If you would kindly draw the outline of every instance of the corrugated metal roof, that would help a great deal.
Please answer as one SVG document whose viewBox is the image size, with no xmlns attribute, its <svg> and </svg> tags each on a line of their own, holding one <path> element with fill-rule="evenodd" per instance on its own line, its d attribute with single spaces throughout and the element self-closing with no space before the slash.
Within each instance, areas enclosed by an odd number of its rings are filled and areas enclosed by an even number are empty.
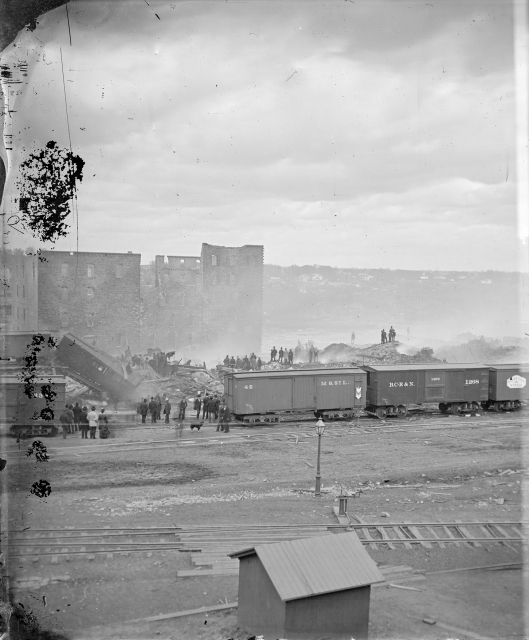
<svg viewBox="0 0 529 640">
<path fill-rule="evenodd" d="M 365 371 L 359 368 L 352 367 L 350 368 L 336 368 L 332 369 L 328 368 L 324 369 L 309 369 L 287 370 L 248 372 L 237 372 L 227 375 L 230 375 L 237 379 L 242 378 L 247 378 L 290 377 L 293 373 L 297 376 L 332 375 L 355 374 L 365 374 Z"/>
<path fill-rule="evenodd" d="M 503 370 L 509 370 L 514 369 L 525 372 L 529 372 L 529 363 L 514 363 L 512 364 L 500 364 L 484 365 L 490 369 L 499 371 Z"/>
<path fill-rule="evenodd" d="M 339 534 L 322 536 L 257 546 L 253 549 L 261 561 L 282 600 L 286 601 L 321 594 L 365 586 L 384 581 L 384 578 L 354 532 L 348 532 Z M 230 555 L 235 558 L 249 555 L 252 550 L 249 549 Z"/>
<path fill-rule="evenodd" d="M 365 365 L 363 368 L 368 371 L 412 371 L 443 370 L 459 370 L 483 368 L 487 368 L 487 366 L 480 363 L 447 363 L 429 364 L 425 363 L 423 364 L 413 364 L 391 365 Z"/>
</svg>

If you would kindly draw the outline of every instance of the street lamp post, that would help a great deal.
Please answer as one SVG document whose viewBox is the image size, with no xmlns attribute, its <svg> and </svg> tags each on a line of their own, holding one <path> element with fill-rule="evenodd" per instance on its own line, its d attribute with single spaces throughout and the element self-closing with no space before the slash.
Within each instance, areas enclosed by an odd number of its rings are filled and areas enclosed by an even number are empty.
<svg viewBox="0 0 529 640">
<path fill-rule="evenodd" d="M 321 497 L 321 483 L 320 464 L 321 442 L 321 437 L 323 434 L 325 429 L 325 425 L 320 417 L 317 422 L 315 427 L 318 438 L 317 468 L 316 472 L 315 497 Z"/>
</svg>

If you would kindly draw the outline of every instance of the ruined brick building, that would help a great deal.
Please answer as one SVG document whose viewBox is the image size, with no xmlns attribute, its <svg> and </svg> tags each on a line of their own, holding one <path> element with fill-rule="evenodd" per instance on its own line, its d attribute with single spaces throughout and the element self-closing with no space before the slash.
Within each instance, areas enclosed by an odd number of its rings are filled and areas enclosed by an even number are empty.
<svg viewBox="0 0 529 640">
<path fill-rule="evenodd" d="M 31 278 L 35 269 L 35 283 L 31 289 L 17 280 L 21 299 L 28 299 L 25 317 L 21 301 L 19 316 L 27 319 L 26 325 L 11 323 L 10 329 L 51 331 L 59 336 L 69 332 L 113 355 L 122 354 L 128 346 L 135 353 L 158 347 L 165 351 L 175 351 L 179 354 L 207 358 L 249 354 L 252 350 L 259 354 L 261 347 L 263 282 L 263 246 L 224 247 L 202 244 L 201 256 L 157 256 L 147 279 L 141 265 L 141 254 L 43 251 L 41 260 L 21 254 L 28 263 L 9 270 L 10 278 Z M 33 312 L 28 311 L 31 299 Z"/>
<path fill-rule="evenodd" d="M 204 244 L 199 256 L 156 256 L 151 282 L 145 279 L 142 293 L 144 330 L 142 343 L 144 348 L 157 346 L 166 351 L 175 351 L 191 354 L 207 353 L 222 358 L 227 354 L 242 355 L 253 352 L 259 353 L 261 349 L 263 282 L 263 247 L 259 245 L 246 245 L 242 247 L 226 247 Z"/>
<path fill-rule="evenodd" d="M 0 297 L 0 333 L 16 331 L 34 331 L 38 326 L 38 307 L 37 302 L 38 274 L 38 263 L 36 253 L 30 249 L 25 252 L 19 249 L 13 250 L 4 249 L 2 253 Z"/>
<path fill-rule="evenodd" d="M 126 253 L 100 253 L 84 252 L 42 251 L 44 260 L 38 264 L 38 330 L 51 330 L 59 335 L 69 332 L 113 355 L 122 354 L 128 345 L 133 352 L 141 347 L 140 254 Z"/>
</svg>

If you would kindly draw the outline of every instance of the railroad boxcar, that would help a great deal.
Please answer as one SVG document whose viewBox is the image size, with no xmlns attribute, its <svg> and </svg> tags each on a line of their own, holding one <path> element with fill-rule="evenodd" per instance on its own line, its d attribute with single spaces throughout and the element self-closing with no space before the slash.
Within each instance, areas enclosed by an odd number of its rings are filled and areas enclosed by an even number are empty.
<svg viewBox="0 0 529 640">
<path fill-rule="evenodd" d="M 278 420 L 278 413 L 298 413 L 313 412 L 320 416 L 330 418 L 350 417 L 365 407 L 367 373 L 358 368 L 341 368 L 336 369 L 287 370 L 258 372 L 238 372 L 225 375 L 224 379 L 226 403 L 233 414 L 247 422 L 265 422 Z"/>
<path fill-rule="evenodd" d="M 371 365 L 362 367 L 367 373 L 366 411 L 374 413 L 380 418 L 388 416 L 405 416 L 408 411 L 408 405 L 421 405 L 425 403 L 438 403 L 440 411 L 457 414 L 461 412 L 476 411 L 482 407 L 481 403 L 488 400 L 489 392 L 489 369 L 484 365 L 476 363 L 468 364 L 444 364 Z"/>
<path fill-rule="evenodd" d="M 18 437 L 43 436 L 52 436 L 57 434 L 60 423 L 59 417 L 65 406 L 66 382 L 64 376 L 50 375 L 44 375 L 37 378 L 33 383 L 35 398 L 29 398 L 25 392 L 25 383 L 16 376 L 4 376 L 0 378 L 0 386 L 2 413 L 2 421 L 10 424 L 9 434 Z M 51 384 L 56 396 L 48 405 L 43 393 L 42 386 Z M 38 417 L 47 406 L 53 411 L 53 418 L 48 420 Z"/>
<path fill-rule="evenodd" d="M 52 333 L 48 331 L 13 331 L 11 332 L 4 332 L 0 337 L 0 357 L 4 358 L 13 358 L 20 361 L 27 355 L 29 347 L 33 340 L 34 335 L 40 335 L 45 339 L 38 354 L 39 363 L 41 364 L 45 361 L 49 361 L 52 354 L 48 340 L 52 337 Z"/>
<path fill-rule="evenodd" d="M 489 369 L 489 393 L 488 400 L 482 404 L 484 408 L 498 412 L 505 411 L 519 410 L 522 405 L 522 401 L 527 401 L 528 397 L 527 380 L 529 372 L 529 364 L 496 364 L 494 365 L 486 365 Z"/>
<path fill-rule="evenodd" d="M 114 400 L 126 400 L 134 397 L 135 386 L 130 383 L 124 366 L 120 361 L 88 344 L 71 333 L 66 333 L 58 344 L 57 359 L 60 365 L 65 365 L 63 373 L 88 386 L 102 392 L 108 392 Z"/>
</svg>

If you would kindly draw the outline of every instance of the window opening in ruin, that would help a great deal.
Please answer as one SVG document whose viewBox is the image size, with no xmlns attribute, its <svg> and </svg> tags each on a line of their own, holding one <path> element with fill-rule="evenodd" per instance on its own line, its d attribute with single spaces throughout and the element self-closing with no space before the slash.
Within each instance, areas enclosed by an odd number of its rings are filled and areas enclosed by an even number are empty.
<svg viewBox="0 0 529 640">
<path fill-rule="evenodd" d="M 63 327 L 67 327 L 69 323 L 69 317 L 67 312 L 61 312 L 60 314 L 60 318 L 61 326 Z"/>
<path fill-rule="evenodd" d="M 91 300 L 93 299 L 95 294 L 94 295 L 94 290 L 92 287 L 88 287 L 87 290 L 87 297 L 90 301 Z"/>
<path fill-rule="evenodd" d="M 231 267 L 235 266 L 235 257 L 232 253 L 229 257 L 229 264 Z"/>
<path fill-rule="evenodd" d="M 7 267 L 6 266 L 5 273 L 5 279 L 8 285 L 11 279 L 11 270 Z"/>
<path fill-rule="evenodd" d="M 216 255 L 212 255 L 211 258 L 211 262 L 212 266 L 218 266 L 218 262 L 217 257 Z"/>
<path fill-rule="evenodd" d="M 185 296 L 184 292 L 179 292 L 177 296 L 177 300 L 178 304 L 180 307 L 184 307 L 185 305 Z"/>
<path fill-rule="evenodd" d="M 26 309 L 23 309 L 23 319 L 25 322 L 26 318 Z"/>
<path fill-rule="evenodd" d="M 25 266 L 23 262 L 22 267 L 22 277 L 25 277 Z"/>
<path fill-rule="evenodd" d="M 92 312 L 88 312 L 86 316 L 86 323 L 87 327 L 93 327 L 94 325 L 94 313 Z"/>
<path fill-rule="evenodd" d="M 61 266 L 61 276 L 66 277 L 68 276 L 68 264 L 66 263 L 62 263 Z"/>
<path fill-rule="evenodd" d="M 116 278 L 123 278 L 123 265 L 119 264 L 117 265 L 116 266 Z"/>
<path fill-rule="evenodd" d="M 17 283 L 16 290 L 16 294 L 18 298 L 19 296 L 19 286 Z"/>
<path fill-rule="evenodd" d="M 169 318 L 169 325 L 170 327 L 174 327 L 175 325 L 175 317 L 172 313 L 171 316 Z"/>
<path fill-rule="evenodd" d="M 8 316 L 12 316 L 13 314 L 13 310 L 12 305 L 7 305 L 4 307 L 5 311 L 5 315 Z"/>
<path fill-rule="evenodd" d="M 67 287 L 62 287 L 61 292 L 61 301 L 66 302 L 68 301 L 68 291 Z"/>
<path fill-rule="evenodd" d="M 87 277 L 89 278 L 93 278 L 94 276 L 94 265 L 90 264 L 88 265 L 87 266 Z"/>
<path fill-rule="evenodd" d="M 25 287 L 26 286 L 22 285 L 22 297 L 25 298 Z"/>
</svg>

